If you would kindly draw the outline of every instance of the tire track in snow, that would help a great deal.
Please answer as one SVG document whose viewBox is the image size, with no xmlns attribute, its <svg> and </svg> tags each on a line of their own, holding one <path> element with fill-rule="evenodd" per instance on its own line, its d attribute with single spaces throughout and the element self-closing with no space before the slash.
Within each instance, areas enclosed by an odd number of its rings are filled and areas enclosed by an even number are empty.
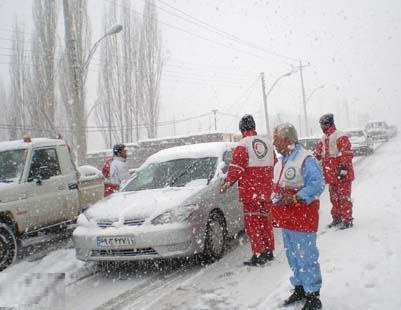
<svg viewBox="0 0 401 310">
<path fill-rule="evenodd" d="M 182 284 L 182 282 L 194 278 L 203 272 L 202 266 L 193 266 L 189 269 L 176 271 L 167 275 L 157 275 L 149 278 L 145 283 L 128 290 L 121 294 L 111 299 L 102 305 L 98 306 L 95 310 L 106 310 L 123 309 L 127 310 L 132 309 L 145 309 L 150 307 L 161 298 L 169 294 Z"/>
</svg>

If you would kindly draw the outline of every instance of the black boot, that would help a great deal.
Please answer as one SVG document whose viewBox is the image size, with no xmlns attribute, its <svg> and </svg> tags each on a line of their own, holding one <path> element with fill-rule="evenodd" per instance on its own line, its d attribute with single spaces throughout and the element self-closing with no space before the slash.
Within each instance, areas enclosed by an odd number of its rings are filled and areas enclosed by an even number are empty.
<svg viewBox="0 0 401 310">
<path fill-rule="evenodd" d="M 258 257 L 255 253 L 254 256 L 253 254 L 249 261 L 244 261 L 243 263 L 244 265 L 253 266 L 257 266 L 259 261 Z"/>
<path fill-rule="evenodd" d="M 338 225 L 338 229 L 342 230 L 350 228 L 354 227 L 353 226 L 352 220 L 351 222 L 342 222 L 342 223 Z"/>
<path fill-rule="evenodd" d="M 319 298 L 320 292 L 318 291 L 316 292 L 311 293 L 307 293 L 305 294 L 306 300 L 306 302 L 302 310 L 317 310 L 322 308 L 322 304 Z"/>
<path fill-rule="evenodd" d="M 329 223 L 327 227 L 330 228 L 334 227 L 340 224 L 341 222 L 341 220 L 339 219 L 333 219 L 333 220 L 330 224 Z"/>
<path fill-rule="evenodd" d="M 261 254 L 259 258 L 260 258 L 261 261 L 264 261 L 264 263 L 269 262 L 267 261 L 272 261 L 274 258 L 273 251 L 269 250 L 266 250 L 265 252 Z"/>
<path fill-rule="evenodd" d="M 293 292 L 284 302 L 284 306 L 286 306 L 292 304 L 305 298 L 305 292 L 303 286 L 299 285 L 297 286 L 295 286 L 295 288 Z"/>
</svg>

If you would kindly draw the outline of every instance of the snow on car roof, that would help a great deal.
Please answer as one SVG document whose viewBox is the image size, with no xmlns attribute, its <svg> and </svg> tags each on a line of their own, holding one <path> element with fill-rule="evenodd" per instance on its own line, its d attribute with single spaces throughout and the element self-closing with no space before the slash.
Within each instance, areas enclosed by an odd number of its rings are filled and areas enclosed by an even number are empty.
<svg viewBox="0 0 401 310">
<path fill-rule="evenodd" d="M 193 144 L 181 146 L 174 147 L 162 150 L 152 155 L 145 161 L 144 165 L 147 164 L 157 162 L 163 162 L 176 159 L 187 158 L 194 158 L 217 157 L 221 157 L 224 151 L 230 150 L 236 146 L 237 144 L 233 142 L 212 142 L 206 143 Z"/>
<path fill-rule="evenodd" d="M 364 129 L 360 128 L 347 128 L 341 131 L 347 132 L 360 131 L 364 131 Z"/>
<path fill-rule="evenodd" d="M 3 151 L 17 149 L 25 149 L 33 147 L 42 147 L 58 145 L 64 145 L 65 143 L 64 141 L 59 139 L 41 138 L 34 138 L 33 137 L 32 142 L 24 142 L 22 138 L 18 140 L 0 142 L 0 151 Z"/>
</svg>

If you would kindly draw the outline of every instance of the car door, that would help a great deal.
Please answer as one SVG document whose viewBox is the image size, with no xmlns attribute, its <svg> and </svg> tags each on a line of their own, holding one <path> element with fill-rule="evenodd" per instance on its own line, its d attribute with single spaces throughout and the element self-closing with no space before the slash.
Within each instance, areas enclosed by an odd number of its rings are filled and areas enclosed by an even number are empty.
<svg viewBox="0 0 401 310">
<path fill-rule="evenodd" d="M 226 193 L 222 195 L 218 195 L 220 200 L 220 204 L 223 208 L 227 218 L 227 223 L 231 225 L 234 232 L 238 231 L 243 229 L 243 211 L 242 204 L 239 202 L 238 187 L 237 183 L 236 183 L 228 189 Z M 227 173 L 230 164 L 232 159 L 232 150 L 224 152 L 222 158 L 225 166 L 221 169 L 223 173 Z"/>
<path fill-rule="evenodd" d="M 37 223 L 41 226 L 48 226 L 62 221 L 65 217 L 66 193 L 68 189 L 65 178 L 62 174 L 59 159 L 57 153 L 56 147 L 43 148 L 33 149 L 28 178 L 28 182 L 34 182 L 36 185 L 34 189 L 34 195 L 32 203 L 32 208 L 37 218 Z"/>
</svg>

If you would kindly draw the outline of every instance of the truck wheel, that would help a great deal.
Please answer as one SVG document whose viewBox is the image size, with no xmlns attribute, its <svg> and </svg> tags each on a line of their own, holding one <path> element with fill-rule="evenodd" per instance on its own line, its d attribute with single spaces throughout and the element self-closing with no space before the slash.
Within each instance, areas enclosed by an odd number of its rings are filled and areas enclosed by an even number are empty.
<svg viewBox="0 0 401 310">
<path fill-rule="evenodd" d="M 0 272 L 6 268 L 14 262 L 16 258 L 17 254 L 17 241 L 14 233 L 12 229 L 8 226 L 6 224 L 0 223 Z"/>
<path fill-rule="evenodd" d="M 205 259 L 209 262 L 215 261 L 219 259 L 223 256 L 225 250 L 226 244 L 226 238 L 227 234 L 226 227 L 224 219 L 220 214 L 216 213 L 212 213 L 209 218 L 207 223 L 206 232 L 204 254 Z"/>
</svg>

